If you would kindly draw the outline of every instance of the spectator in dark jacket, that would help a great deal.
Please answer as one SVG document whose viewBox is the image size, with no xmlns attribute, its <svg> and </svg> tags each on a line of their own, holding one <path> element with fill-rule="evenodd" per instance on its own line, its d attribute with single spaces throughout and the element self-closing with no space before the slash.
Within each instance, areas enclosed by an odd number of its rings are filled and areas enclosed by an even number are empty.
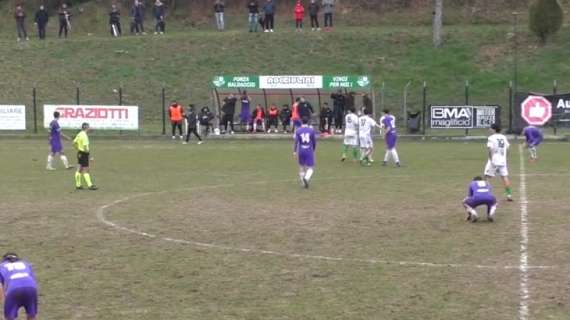
<svg viewBox="0 0 570 320">
<path fill-rule="evenodd" d="M 184 116 L 187 126 L 187 133 L 186 138 L 183 144 L 187 144 L 189 141 L 191 133 L 192 134 L 194 134 L 198 140 L 198 144 L 202 144 L 202 139 L 200 135 L 198 134 L 197 129 L 198 116 L 195 110 L 195 107 L 192 103 L 189 107 L 188 112 L 185 113 Z"/>
<path fill-rule="evenodd" d="M 259 6 L 257 0 L 252 0 L 254 1 L 250 1 L 247 7 L 248 9 L 248 16 L 249 32 L 257 32 L 258 19 L 259 15 Z"/>
<path fill-rule="evenodd" d="M 26 15 L 21 5 L 17 5 L 15 11 L 15 15 L 14 15 L 16 22 L 18 36 L 17 41 L 21 41 L 22 39 L 29 40 L 26 30 L 25 25 L 25 21 Z"/>
<path fill-rule="evenodd" d="M 325 102 L 323 107 L 321 108 L 320 113 L 320 120 L 319 124 L 320 130 L 323 133 L 331 133 L 331 126 L 333 119 L 333 112 L 330 108 L 327 102 Z"/>
<path fill-rule="evenodd" d="M 212 127 L 211 121 L 215 118 L 214 117 L 213 113 L 210 111 L 209 107 L 205 106 L 201 110 L 198 116 L 200 124 L 201 127 L 205 127 L 205 131 L 204 136 L 208 136 L 209 132 Z"/>
<path fill-rule="evenodd" d="M 341 133 L 342 131 L 344 118 L 345 104 L 345 97 L 341 90 L 339 90 L 335 93 L 331 94 L 331 98 L 333 101 L 333 113 L 336 133 Z"/>
<path fill-rule="evenodd" d="M 214 7 L 216 22 L 218 32 L 219 31 L 223 31 L 225 26 L 224 23 L 224 13 L 225 5 L 223 1 L 221 0 L 216 0 Z"/>
<path fill-rule="evenodd" d="M 58 15 L 59 15 L 59 30 L 58 35 L 61 39 L 62 33 L 66 39 L 68 35 L 68 33 L 71 29 L 71 16 L 72 16 L 66 4 L 65 3 L 61 5 Z"/>
<path fill-rule="evenodd" d="M 233 94 L 231 94 L 223 100 L 224 103 L 222 107 L 223 116 L 222 117 L 222 123 L 224 127 L 222 133 L 226 133 L 228 129 L 228 123 L 230 126 L 230 134 L 234 134 L 234 118 L 237 99 Z"/>
<path fill-rule="evenodd" d="M 109 14 L 109 22 L 111 35 L 117 37 L 121 35 L 122 31 L 121 32 L 120 16 L 120 12 L 116 5 L 114 4 L 113 3 L 111 11 Z"/>
<path fill-rule="evenodd" d="M 155 35 L 158 34 L 164 34 L 165 30 L 165 21 L 166 9 L 164 5 L 160 0 L 156 0 L 155 4 L 154 5 L 153 11 L 156 23 L 155 28 Z"/>
<path fill-rule="evenodd" d="M 290 126 L 291 122 L 291 114 L 292 116 L 291 110 L 288 105 L 284 104 L 279 114 L 282 124 L 284 133 L 288 133 L 288 127 Z"/>
<path fill-rule="evenodd" d="M 311 25 L 312 31 L 316 31 L 314 30 L 321 31 L 318 19 L 318 16 L 320 8 L 319 4 L 315 0 L 311 0 L 311 1 L 308 8 L 311 22 Z"/>
<path fill-rule="evenodd" d="M 276 12 L 276 8 L 275 4 L 273 0 L 267 0 L 267 1 L 263 7 L 265 28 L 264 32 L 274 32 L 274 16 Z"/>
<path fill-rule="evenodd" d="M 303 97 L 301 97 L 300 100 L 298 108 L 299 115 L 301 119 L 301 120 L 306 119 L 310 120 L 314 111 L 312 105 Z"/>
<path fill-rule="evenodd" d="M 143 3 L 138 0 L 135 0 L 133 6 L 130 11 L 130 15 L 132 20 L 131 23 L 131 33 L 142 34 L 146 34 L 144 30 L 144 15 L 145 17 L 144 7 Z"/>
<path fill-rule="evenodd" d="M 39 39 L 43 40 L 46 36 L 46 28 L 49 18 L 48 12 L 45 9 L 44 5 L 40 5 L 40 9 L 36 12 L 35 17 L 35 23 L 37 26 Z"/>
</svg>

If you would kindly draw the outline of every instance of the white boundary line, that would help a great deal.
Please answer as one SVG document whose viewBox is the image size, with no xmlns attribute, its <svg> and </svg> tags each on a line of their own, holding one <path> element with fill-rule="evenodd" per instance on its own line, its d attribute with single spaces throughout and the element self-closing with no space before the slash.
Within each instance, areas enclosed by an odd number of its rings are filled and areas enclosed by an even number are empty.
<svg viewBox="0 0 570 320">
<path fill-rule="evenodd" d="M 463 264 L 445 263 L 437 263 L 414 261 L 398 261 L 384 260 L 372 258 L 366 259 L 312 255 L 293 253 L 289 253 L 251 248 L 242 248 L 182 239 L 176 239 L 168 237 L 161 237 L 156 235 L 122 226 L 108 219 L 105 215 L 105 211 L 119 204 L 138 198 L 166 193 L 171 191 L 159 191 L 155 192 L 148 192 L 125 197 L 99 207 L 96 211 L 97 220 L 114 229 L 152 239 L 157 239 L 168 242 L 195 246 L 210 249 L 215 249 L 245 253 L 267 255 L 294 258 L 319 260 L 328 261 L 351 262 L 374 264 L 425 267 L 440 268 L 462 268 L 494 270 L 505 270 L 520 269 L 520 266 L 503 265 L 505 266 L 495 265 Z M 218 185 L 213 185 L 181 189 L 180 191 L 191 191 L 213 189 L 238 186 L 234 184 L 222 184 Z M 252 182 L 248 184 L 260 184 L 284 182 L 293 182 L 297 180 L 285 179 L 287 180 L 263 181 Z M 530 266 L 526 265 L 527 269 L 552 269 L 556 266 Z M 333 178 L 318 179 L 321 180 L 333 180 L 340 178 Z M 341 178 L 346 180 L 346 177 Z"/>
<path fill-rule="evenodd" d="M 530 298 L 529 287 L 529 277 L 528 272 L 529 268 L 528 261 L 528 246 L 529 242 L 528 229 L 528 204 L 526 182 L 525 157 L 524 154 L 523 146 L 519 144 L 520 174 L 519 188 L 520 216 L 521 221 L 520 232 L 521 239 L 520 240 L 520 289 L 519 320 L 528 320 L 529 314 L 529 302 Z"/>
</svg>

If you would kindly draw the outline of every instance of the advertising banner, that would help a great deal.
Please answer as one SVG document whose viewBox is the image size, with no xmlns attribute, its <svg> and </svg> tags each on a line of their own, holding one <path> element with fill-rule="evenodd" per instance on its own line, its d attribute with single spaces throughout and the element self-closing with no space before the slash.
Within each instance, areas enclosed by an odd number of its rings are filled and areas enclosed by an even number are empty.
<svg viewBox="0 0 570 320">
<path fill-rule="evenodd" d="M 341 89 L 369 89 L 371 85 L 371 81 L 369 77 L 365 75 L 262 75 L 258 76 L 246 75 L 218 75 L 213 78 L 211 82 L 214 88 L 223 89 L 232 89 L 236 88 L 243 89 L 326 89 L 330 90 Z"/>
<path fill-rule="evenodd" d="M 321 89 L 323 86 L 323 76 L 315 75 L 278 75 L 274 76 L 260 76 L 259 81 L 260 89 Z"/>
<path fill-rule="evenodd" d="M 254 89 L 259 88 L 259 76 L 216 76 L 212 82 L 213 85 L 217 88 L 233 88 L 250 89 Z"/>
<path fill-rule="evenodd" d="M 430 127 L 436 129 L 466 129 L 473 128 L 473 106 L 432 106 L 430 108 Z"/>
<path fill-rule="evenodd" d="M 63 129 L 80 129 L 83 122 L 89 123 L 90 127 L 99 130 L 137 130 L 139 126 L 138 106 L 113 106 L 91 105 L 44 105 L 44 127 L 49 129 L 49 124 L 53 118 L 53 113 L 57 110 L 60 114 L 59 124 Z"/>
<path fill-rule="evenodd" d="M 324 89 L 342 89 L 347 88 L 345 89 L 358 88 L 369 88 L 371 83 L 368 76 L 351 76 L 341 75 L 339 76 L 324 76 Z"/>
<path fill-rule="evenodd" d="M 26 109 L 24 105 L 0 105 L 0 130 L 26 130 Z"/>
</svg>

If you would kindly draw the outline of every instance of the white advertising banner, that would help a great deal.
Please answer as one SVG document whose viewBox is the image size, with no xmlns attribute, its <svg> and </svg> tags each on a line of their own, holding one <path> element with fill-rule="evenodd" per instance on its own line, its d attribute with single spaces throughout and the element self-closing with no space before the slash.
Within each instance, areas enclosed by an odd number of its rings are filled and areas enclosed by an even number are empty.
<svg viewBox="0 0 570 320">
<path fill-rule="evenodd" d="M 26 130 L 26 113 L 24 105 L 0 105 L 0 130 Z"/>
<path fill-rule="evenodd" d="M 259 76 L 259 85 L 260 89 L 319 89 L 323 87 L 323 76 L 311 75 L 278 75 L 274 76 Z"/>
<path fill-rule="evenodd" d="M 49 125 L 53 118 L 53 113 L 57 110 L 60 114 L 59 125 L 65 129 L 80 129 L 83 122 L 89 123 L 90 127 L 94 129 L 105 130 L 138 130 L 139 124 L 138 106 L 113 106 L 91 105 L 44 105 L 44 127 L 49 129 Z"/>
</svg>

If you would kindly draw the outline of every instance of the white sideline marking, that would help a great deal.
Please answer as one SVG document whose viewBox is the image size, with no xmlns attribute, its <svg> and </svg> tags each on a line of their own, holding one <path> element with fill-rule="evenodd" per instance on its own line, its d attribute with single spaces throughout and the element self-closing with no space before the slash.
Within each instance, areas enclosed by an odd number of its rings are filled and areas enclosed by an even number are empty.
<svg viewBox="0 0 570 320">
<path fill-rule="evenodd" d="M 519 320 L 528 320 L 529 314 L 529 303 L 530 297 L 528 281 L 529 277 L 528 272 L 529 268 L 528 261 L 528 246 L 529 242 L 528 231 L 528 204 L 526 184 L 525 162 L 524 151 L 522 145 L 519 145 L 520 171 L 519 194 L 521 221 L 520 233 L 521 237 L 520 244 L 520 289 Z"/>
<path fill-rule="evenodd" d="M 96 211 L 97 219 L 102 223 L 117 230 L 137 235 L 151 239 L 158 239 L 163 241 L 205 248 L 239 252 L 257 254 L 294 258 L 330 261 L 347 262 L 407 266 L 442 268 L 462 268 L 494 270 L 505 270 L 520 269 L 520 266 L 500 265 L 457 264 L 451 263 L 437 263 L 413 261 L 398 261 L 384 260 L 372 258 L 367 259 L 351 258 L 289 253 L 251 248 L 244 248 L 234 247 L 210 243 L 166 237 L 162 237 L 152 234 L 122 226 L 107 219 L 105 215 L 105 211 L 110 208 L 119 204 L 124 203 L 137 198 L 171 192 L 171 190 L 166 191 L 150 192 L 128 196 L 99 207 Z M 191 191 L 222 188 L 223 187 L 235 187 L 235 184 L 219 184 L 221 185 L 201 186 L 182 189 L 179 191 Z M 251 182 L 246 184 L 261 184 L 283 182 L 292 182 L 297 180 L 288 179 L 284 180 L 264 181 Z M 552 269 L 556 266 L 527 266 L 527 269 Z M 340 178 L 330 177 L 332 178 L 323 178 L 318 180 L 331 180 L 346 179 L 346 177 Z M 363 177 L 353 177 L 361 179 Z"/>
</svg>

